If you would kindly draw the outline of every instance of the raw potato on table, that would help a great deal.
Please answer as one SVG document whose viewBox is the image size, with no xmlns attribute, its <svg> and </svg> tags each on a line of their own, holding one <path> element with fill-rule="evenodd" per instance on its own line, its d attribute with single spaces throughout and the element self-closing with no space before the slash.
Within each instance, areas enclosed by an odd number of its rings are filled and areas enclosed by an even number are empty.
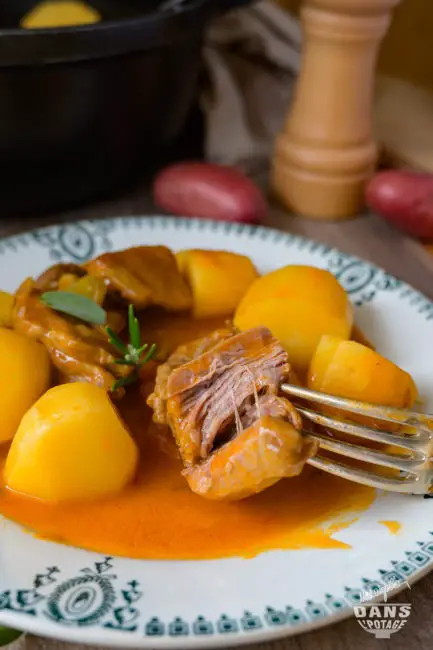
<svg viewBox="0 0 433 650">
<path fill-rule="evenodd" d="M 174 164 L 160 171 L 155 180 L 153 191 L 155 204 L 168 212 L 176 215 L 250 224 L 262 223 L 265 219 L 267 214 L 267 202 L 261 190 L 253 181 L 237 168 L 212 163 L 192 162 L 183 162 Z"/>
</svg>

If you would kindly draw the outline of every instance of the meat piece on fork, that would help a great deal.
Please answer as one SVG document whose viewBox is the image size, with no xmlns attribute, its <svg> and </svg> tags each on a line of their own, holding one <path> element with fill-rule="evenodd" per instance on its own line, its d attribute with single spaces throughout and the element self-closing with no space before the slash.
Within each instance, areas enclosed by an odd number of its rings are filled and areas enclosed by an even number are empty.
<svg viewBox="0 0 433 650">
<path fill-rule="evenodd" d="M 280 384 L 290 379 L 292 372 L 287 354 L 267 328 L 256 328 L 245 332 L 223 337 L 206 349 L 202 340 L 195 345 L 202 351 L 198 357 L 191 348 L 192 359 L 174 368 L 172 357 L 161 367 L 154 394 L 149 399 L 149 404 L 155 408 L 157 421 L 166 421 L 171 427 L 185 467 L 184 473 L 191 488 L 200 495 L 213 499 L 240 499 L 265 489 L 283 477 L 298 474 L 306 461 L 316 450 L 315 442 L 301 434 L 302 424 L 300 416 L 288 400 L 278 395 Z M 161 409 L 161 398 L 165 405 Z M 155 401 L 158 393 L 160 402 Z"/>
</svg>

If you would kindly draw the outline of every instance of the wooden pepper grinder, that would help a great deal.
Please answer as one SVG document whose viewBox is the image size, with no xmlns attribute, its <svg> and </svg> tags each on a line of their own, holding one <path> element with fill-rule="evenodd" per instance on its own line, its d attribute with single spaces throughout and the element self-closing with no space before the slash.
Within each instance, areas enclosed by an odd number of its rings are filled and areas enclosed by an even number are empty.
<svg viewBox="0 0 433 650">
<path fill-rule="evenodd" d="M 373 172 L 377 156 L 377 148 L 372 138 L 372 104 L 375 67 L 379 45 L 390 24 L 391 10 L 401 0 L 306 0 L 301 15 L 304 33 L 303 60 L 292 106 L 284 128 L 277 141 L 273 164 L 272 184 L 277 195 L 287 208 L 302 215 L 319 219 L 344 219 L 357 213 L 362 206 L 364 185 Z"/>
</svg>

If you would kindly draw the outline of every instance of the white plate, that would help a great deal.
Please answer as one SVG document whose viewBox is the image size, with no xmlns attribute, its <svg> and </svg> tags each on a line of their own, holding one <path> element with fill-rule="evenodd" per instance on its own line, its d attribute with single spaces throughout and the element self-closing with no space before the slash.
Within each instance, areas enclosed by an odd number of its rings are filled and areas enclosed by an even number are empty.
<svg viewBox="0 0 433 650">
<path fill-rule="evenodd" d="M 358 522 L 334 535 L 353 547 L 348 550 L 270 551 L 252 559 L 230 559 L 207 561 L 142 561 L 102 557 L 93 553 L 35 539 L 18 526 L 0 519 L 0 624 L 39 634 L 83 643 L 146 648 L 181 648 L 229 646 L 269 640 L 310 630 L 348 616 L 366 591 L 384 590 L 387 584 L 398 588 L 405 580 L 412 582 L 428 571 L 433 565 L 432 500 L 409 496 L 379 495 L 369 509 L 360 515 Z M 367 336 L 374 340 L 381 352 L 412 373 L 428 408 L 433 409 L 433 304 L 415 291 L 371 265 L 314 242 L 263 228 L 182 219 L 158 218 L 127 218 L 56 226 L 0 241 L 0 287 L 13 291 L 22 280 L 59 260 L 80 262 L 108 250 L 143 244 L 164 244 L 175 249 L 195 247 L 232 250 L 249 255 L 262 273 L 293 262 L 331 269 L 349 293 L 356 306 L 356 320 Z M 399 535 L 391 535 L 379 520 L 398 520 L 402 525 Z"/>
</svg>

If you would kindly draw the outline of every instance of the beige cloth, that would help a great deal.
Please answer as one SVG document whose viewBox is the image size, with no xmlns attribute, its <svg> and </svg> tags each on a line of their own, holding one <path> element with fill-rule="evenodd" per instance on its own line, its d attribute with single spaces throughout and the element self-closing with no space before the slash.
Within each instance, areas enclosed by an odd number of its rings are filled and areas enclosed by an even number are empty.
<svg viewBox="0 0 433 650">
<path fill-rule="evenodd" d="M 387 77 L 378 77 L 376 84 L 376 97 L 374 117 L 375 135 L 382 147 L 382 161 L 385 166 L 408 167 L 422 171 L 433 173 L 433 92 L 429 90 L 399 79 Z"/>
<path fill-rule="evenodd" d="M 201 103 L 206 115 L 206 154 L 208 159 L 220 163 L 237 165 L 250 174 L 269 168 L 269 161 L 276 135 L 281 128 L 290 103 L 291 94 L 300 63 L 301 31 L 297 20 L 278 6 L 268 1 L 261 1 L 251 6 L 227 13 L 214 23 L 209 32 L 205 49 L 205 58 L 209 82 L 202 92 Z"/>
</svg>

